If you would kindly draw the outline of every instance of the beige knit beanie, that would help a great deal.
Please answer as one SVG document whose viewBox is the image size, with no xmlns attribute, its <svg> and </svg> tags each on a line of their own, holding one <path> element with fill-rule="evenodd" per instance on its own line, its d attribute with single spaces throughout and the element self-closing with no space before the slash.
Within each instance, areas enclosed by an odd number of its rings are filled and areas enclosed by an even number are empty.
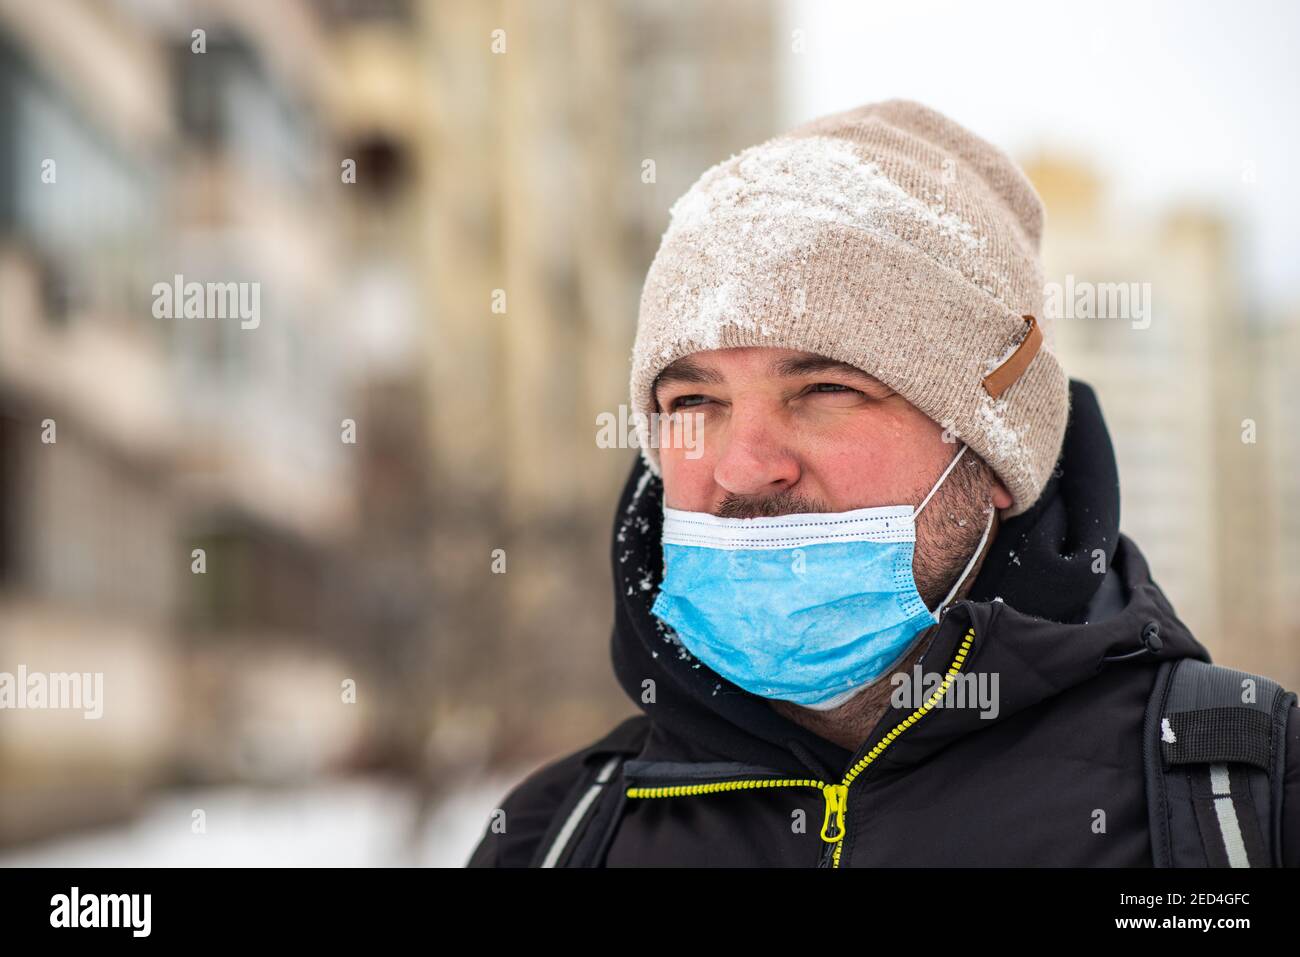
<svg viewBox="0 0 1300 957">
<path fill-rule="evenodd" d="M 655 475 L 660 468 L 647 417 L 657 411 L 652 390 L 656 375 L 679 357 L 701 350 L 765 345 L 811 352 L 856 366 L 876 377 L 971 447 L 992 467 L 1016 500 L 1005 517 L 1021 514 L 1037 500 L 1056 463 L 1068 417 L 1068 381 L 1052 350 L 1052 331 L 1043 314 L 1043 276 L 1038 252 L 1044 217 L 1041 201 L 1025 176 L 1003 152 L 932 109 L 910 101 L 890 100 L 823 117 L 735 155 L 709 169 L 671 208 L 671 219 L 643 286 L 631 371 L 631 398 L 642 454 Z"/>
</svg>

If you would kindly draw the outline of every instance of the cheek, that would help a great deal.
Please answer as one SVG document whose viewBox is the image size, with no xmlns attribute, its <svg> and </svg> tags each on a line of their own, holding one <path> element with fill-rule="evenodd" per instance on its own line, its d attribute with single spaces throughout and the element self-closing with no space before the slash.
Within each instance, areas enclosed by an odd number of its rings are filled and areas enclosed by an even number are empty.
<svg viewBox="0 0 1300 957">
<path fill-rule="evenodd" d="M 864 440 L 858 443 L 823 443 L 817 448 L 808 450 L 804 460 L 806 477 L 816 476 L 816 484 L 825 498 L 840 511 L 871 504 L 881 504 L 888 490 L 883 480 L 886 473 L 876 446 Z"/>
<path fill-rule="evenodd" d="M 912 475 L 925 475 L 925 466 L 918 459 L 931 442 L 929 434 L 933 426 L 924 418 L 919 422 L 910 421 L 907 415 L 874 412 L 845 418 L 835 428 L 801 435 L 806 474 L 813 475 L 826 498 L 842 510 L 866 505 L 903 504 L 912 490 Z"/>
<path fill-rule="evenodd" d="M 690 511 L 709 511 L 712 505 L 713 467 L 706 456 L 697 456 L 688 449 L 678 448 L 660 448 L 660 462 L 666 502 L 669 507 Z"/>
</svg>

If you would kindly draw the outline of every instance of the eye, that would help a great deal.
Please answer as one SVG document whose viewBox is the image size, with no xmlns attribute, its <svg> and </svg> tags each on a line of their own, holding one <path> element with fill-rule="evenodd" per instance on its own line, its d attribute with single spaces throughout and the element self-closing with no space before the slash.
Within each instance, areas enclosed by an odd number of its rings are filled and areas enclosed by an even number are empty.
<svg viewBox="0 0 1300 957">
<path fill-rule="evenodd" d="M 672 412 L 682 408 L 690 407 L 699 405 L 710 400 L 705 396 L 696 394 L 690 394 L 676 397 L 670 400 L 667 411 Z"/>
<path fill-rule="evenodd" d="M 839 383 L 827 382 L 813 384 L 808 388 L 807 392 L 847 393 L 864 394 L 857 390 Z"/>
</svg>

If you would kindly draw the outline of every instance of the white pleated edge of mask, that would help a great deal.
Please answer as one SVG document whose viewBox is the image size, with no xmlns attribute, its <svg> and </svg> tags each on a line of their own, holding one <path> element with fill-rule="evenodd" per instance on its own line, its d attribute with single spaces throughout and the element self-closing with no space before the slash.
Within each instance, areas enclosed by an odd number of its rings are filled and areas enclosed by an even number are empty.
<svg viewBox="0 0 1300 957">
<path fill-rule="evenodd" d="M 768 517 L 737 519 L 664 507 L 662 544 L 708 547 L 732 550 L 747 549 L 782 549 L 825 543 L 864 541 L 885 542 L 907 542 L 915 540 L 914 508 L 909 505 L 866 508 L 837 513 L 799 513 Z"/>
</svg>

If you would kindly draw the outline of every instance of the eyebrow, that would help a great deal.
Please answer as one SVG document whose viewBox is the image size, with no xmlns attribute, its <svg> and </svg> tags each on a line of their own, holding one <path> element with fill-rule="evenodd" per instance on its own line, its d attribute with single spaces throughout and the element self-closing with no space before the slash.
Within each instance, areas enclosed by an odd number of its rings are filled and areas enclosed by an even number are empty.
<svg viewBox="0 0 1300 957">
<path fill-rule="evenodd" d="M 818 355 L 809 355 L 775 359 L 768 368 L 771 375 L 783 377 L 794 377 L 826 372 L 839 372 L 872 384 L 880 384 L 878 379 L 857 367 L 845 362 Z M 690 355 L 677 360 L 664 369 L 655 380 L 653 387 L 655 393 L 662 386 L 672 382 L 700 384 L 718 384 L 724 381 L 724 377 L 711 367 L 701 365 Z"/>
<path fill-rule="evenodd" d="M 852 376 L 873 383 L 879 383 L 878 379 L 857 367 L 845 362 L 818 355 L 809 355 L 784 358 L 774 361 L 770 367 L 772 374 L 785 377 L 801 376 L 823 372 L 837 372 Z"/>
<path fill-rule="evenodd" d="M 699 365 L 691 356 L 685 356 L 675 361 L 659 373 L 653 385 L 655 392 L 661 386 L 671 382 L 692 383 L 717 384 L 723 381 L 723 377 L 714 369 Z"/>
</svg>

